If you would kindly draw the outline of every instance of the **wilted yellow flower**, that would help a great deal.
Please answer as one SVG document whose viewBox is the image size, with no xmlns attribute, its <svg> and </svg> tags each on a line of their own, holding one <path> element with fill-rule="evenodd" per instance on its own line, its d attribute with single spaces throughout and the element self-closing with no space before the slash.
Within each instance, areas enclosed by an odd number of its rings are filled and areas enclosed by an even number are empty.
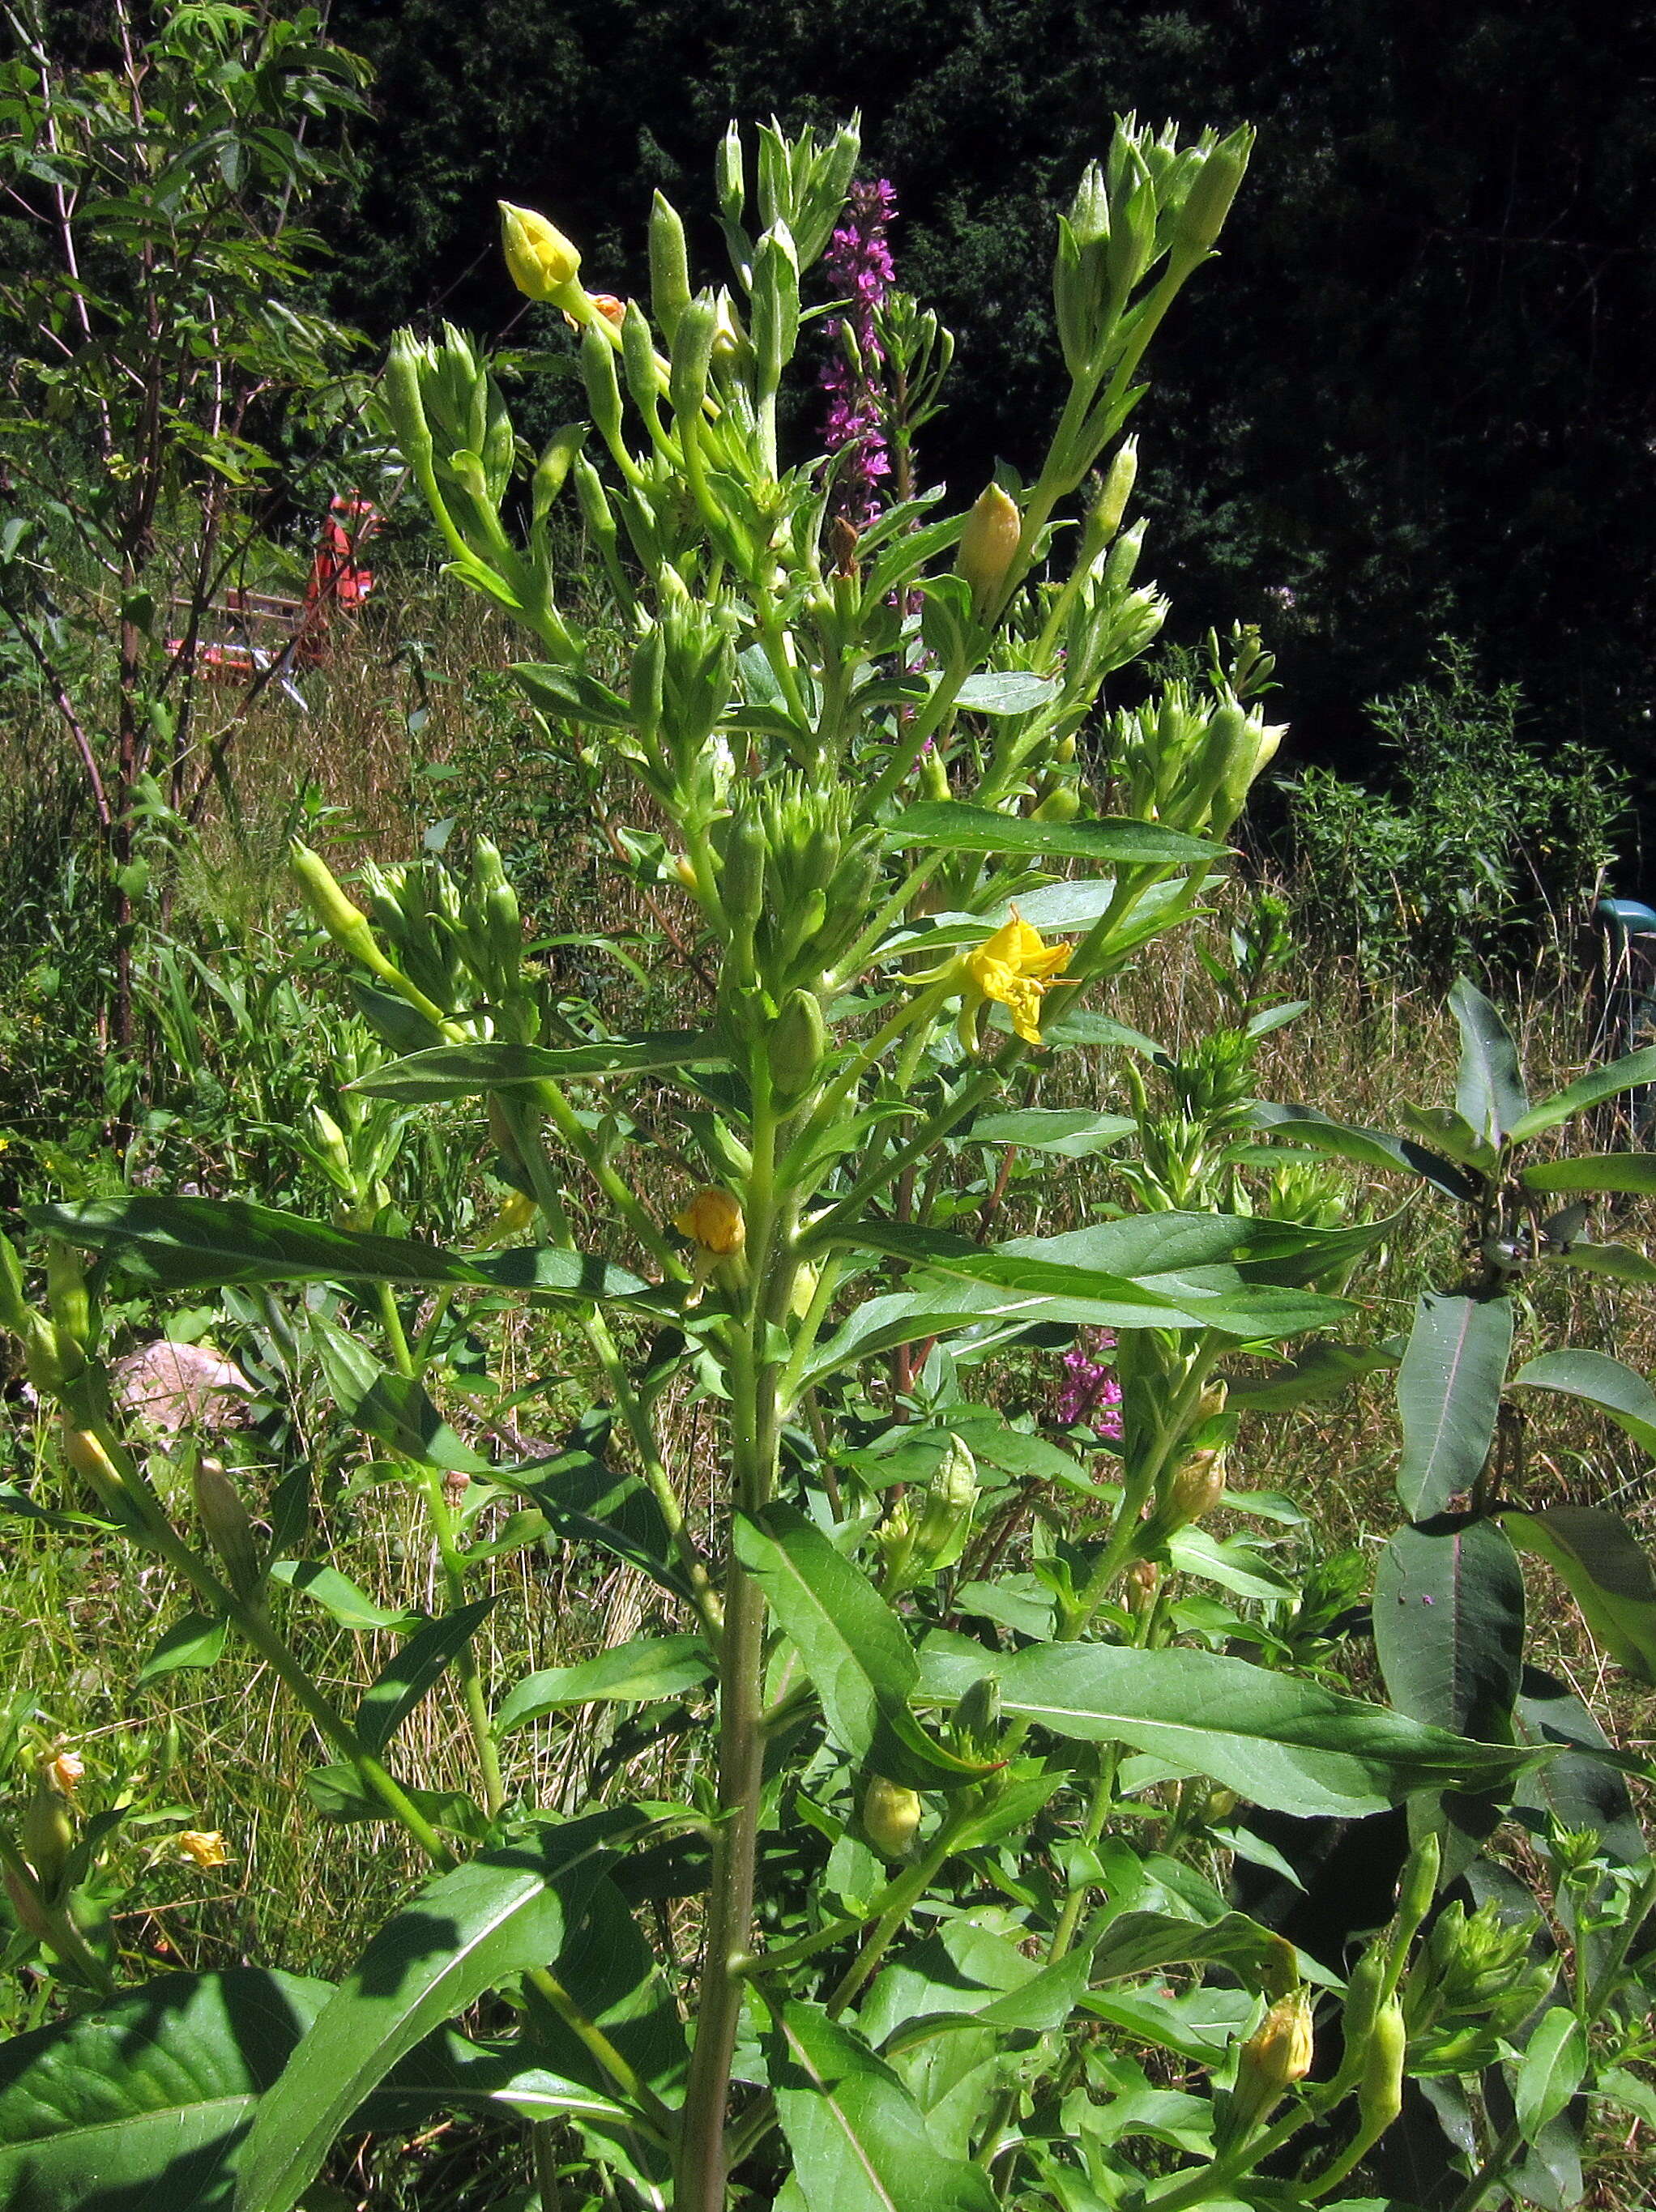
<svg viewBox="0 0 1656 2212">
<path fill-rule="evenodd" d="M 673 1226 L 698 1247 L 700 1251 L 718 1258 L 728 1257 L 742 1251 L 746 1231 L 741 1206 L 728 1190 L 715 1186 L 700 1189 L 673 1218 Z"/>
<path fill-rule="evenodd" d="M 982 998 L 1008 1006 L 1017 1036 L 1033 1046 L 1040 1042 L 1039 1023 L 1041 995 L 1058 978 L 1057 975 L 1072 947 L 1068 941 L 1047 947 L 1037 929 L 1024 921 L 1014 907 L 1008 922 L 965 957 L 964 967 L 974 989 Z"/>
<path fill-rule="evenodd" d="M 1232 2103 L 1232 2123 L 1238 2133 L 1245 2133 L 1268 2116 L 1288 2088 L 1309 2073 L 1314 2053 L 1313 2021 L 1308 1994 L 1302 1987 L 1275 2001 L 1239 2052 Z"/>
<path fill-rule="evenodd" d="M 539 214 L 502 200 L 498 202 L 502 221 L 502 242 L 508 272 L 519 290 L 533 301 L 555 301 L 576 279 L 581 261 L 579 252 L 557 228 Z"/>
<path fill-rule="evenodd" d="M 176 1838 L 180 1856 L 204 1870 L 227 1865 L 228 1858 L 222 1832 L 204 1832 L 187 1830 L 180 1832 Z"/>
<path fill-rule="evenodd" d="M 64 1749 L 46 1763 L 45 1771 L 54 1788 L 64 1797 L 71 1799 L 85 1772 L 84 1761 L 73 1749 Z"/>
</svg>

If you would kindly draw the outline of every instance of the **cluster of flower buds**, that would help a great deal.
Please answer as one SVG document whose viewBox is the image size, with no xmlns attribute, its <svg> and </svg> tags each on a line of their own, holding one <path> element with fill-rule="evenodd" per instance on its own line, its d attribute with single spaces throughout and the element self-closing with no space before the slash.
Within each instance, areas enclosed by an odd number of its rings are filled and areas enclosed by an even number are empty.
<svg viewBox="0 0 1656 2212">
<path fill-rule="evenodd" d="M 1115 136 L 1106 163 L 1089 166 L 1067 215 L 1061 218 L 1053 283 L 1058 333 L 1066 367 L 1078 388 L 1090 393 L 1111 380 L 1102 401 L 1075 427 L 1062 461 L 1064 489 L 1074 489 L 1124 416 L 1131 372 L 1180 288 L 1212 249 L 1246 169 L 1254 133 L 1245 125 L 1222 139 L 1209 130 L 1192 145 L 1180 147 L 1174 124 L 1155 133 L 1129 117 Z M 1160 276 L 1141 292 L 1160 267 Z"/>
<path fill-rule="evenodd" d="M 878 877 L 879 848 L 872 830 L 853 825 L 852 794 L 845 787 L 816 785 L 790 773 L 760 788 L 743 784 L 732 791 L 732 811 L 713 829 L 713 844 L 719 868 L 717 894 L 729 939 L 720 994 L 726 1018 L 740 1024 L 743 994 L 757 988 L 768 996 L 773 1013 L 795 988 L 824 997 L 835 988 L 834 966 L 866 924 L 868 897 Z"/>
<path fill-rule="evenodd" d="M 975 1458 L 962 1439 L 950 1432 L 943 1454 L 923 1492 L 908 1492 L 877 1528 L 874 1537 L 884 1563 L 882 1589 L 889 1598 L 957 1562 L 968 1540 L 980 1492 Z"/>
<path fill-rule="evenodd" d="M 1539 1923 L 1534 1918 L 1508 1923 L 1494 1899 L 1469 1916 L 1459 1900 L 1451 1900 L 1437 1915 L 1403 1987 L 1409 2072 L 1425 2075 L 1470 2074 L 1495 2061 L 1501 2044 L 1543 1998 L 1553 1979 L 1553 1968 L 1531 1956 L 1531 1946 Z"/>
<path fill-rule="evenodd" d="M 448 1042 L 497 1036 L 512 1042 L 533 1042 L 541 1025 L 539 1000 L 522 961 L 522 928 L 517 901 L 495 845 L 480 836 L 473 840 L 470 874 L 462 881 L 441 861 L 364 865 L 360 879 L 368 910 L 355 905 L 318 854 L 298 843 L 290 849 L 290 862 L 309 910 L 332 938 L 388 988 L 390 994 L 357 986 L 358 1009 L 387 1047 L 402 1054 Z"/>
<path fill-rule="evenodd" d="M 1222 837 L 1234 823 L 1254 781 L 1275 755 L 1286 726 L 1267 724 L 1258 706 L 1247 704 L 1228 690 L 1215 691 L 1177 680 L 1168 684 L 1157 699 L 1114 715 L 1111 729 L 1111 762 L 1124 811 L 1138 819 L 1157 822 L 1187 834 Z"/>
</svg>

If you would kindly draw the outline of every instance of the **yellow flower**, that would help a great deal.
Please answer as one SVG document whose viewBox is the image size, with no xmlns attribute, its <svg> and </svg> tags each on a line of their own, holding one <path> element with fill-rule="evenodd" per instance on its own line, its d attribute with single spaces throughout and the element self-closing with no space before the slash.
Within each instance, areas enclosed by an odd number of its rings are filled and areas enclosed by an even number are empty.
<svg viewBox="0 0 1656 2212">
<path fill-rule="evenodd" d="M 745 1219 L 739 1201 L 727 1190 L 720 1187 L 708 1187 L 699 1190 L 673 1218 L 673 1226 L 698 1247 L 699 1251 L 718 1259 L 740 1253 L 745 1244 Z"/>
<path fill-rule="evenodd" d="M 519 290 L 533 301 L 553 301 L 568 289 L 578 275 L 581 259 L 579 252 L 557 228 L 539 214 L 503 201 L 498 202 L 502 221 L 502 242 L 508 272 Z"/>
<path fill-rule="evenodd" d="M 1037 929 L 1025 922 L 1014 907 L 1008 921 L 965 958 L 964 966 L 977 995 L 1008 1006 L 1017 1036 L 1033 1046 L 1040 1042 L 1039 1024 L 1041 995 L 1055 981 L 1072 946 L 1068 941 L 1047 947 Z"/>
<path fill-rule="evenodd" d="M 222 1832 L 187 1830 L 180 1833 L 176 1839 L 180 1856 L 204 1870 L 219 1868 L 228 1863 Z"/>
<path fill-rule="evenodd" d="M 52 1785 L 64 1798 L 72 1798 L 78 1784 L 84 1776 L 84 1762 L 77 1753 L 71 1749 L 63 1749 L 46 1763 L 46 1771 Z"/>
</svg>

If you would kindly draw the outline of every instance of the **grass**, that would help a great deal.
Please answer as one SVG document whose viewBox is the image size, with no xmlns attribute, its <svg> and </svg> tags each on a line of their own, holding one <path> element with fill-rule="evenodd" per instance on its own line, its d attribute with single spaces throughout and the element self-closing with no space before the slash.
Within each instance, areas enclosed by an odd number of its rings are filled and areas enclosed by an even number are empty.
<svg viewBox="0 0 1656 2212">
<path fill-rule="evenodd" d="M 447 586 L 416 577 L 388 585 L 331 667 L 308 681 L 312 712 L 271 702 L 246 725 L 231 753 L 238 804 L 211 808 L 144 940 L 149 1031 L 123 1163 L 111 1149 L 117 1119 L 91 1035 L 105 945 L 86 884 L 84 823 L 43 725 L 20 719 L 0 738 L 0 788 L 16 793 L 0 823 L 0 1038 L 8 1072 L 6 1197 L 117 1186 L 121 1174 L 326 1209 L 327 1190 L 269 1129 L 336 1097 L 316 1001 L 343 1000 L 338 963 L 307 952 L 298 987 L 238 1002 L 227 981 L 273 974 L 293 949 L 296 927 L 281 854 L 297 820 L 334 833 L 337 850 L 393 860 L 440 845 L 454 821 L 500 842 L 561 989 L 601 998 L 618 1023 L 662 1013 L 672 908 L 606 882 L 590 784 L 553 765 L 525 711 L 491 673 L 509 652 L 502 624 Z M 9 1534 L 0 1601 L 0 1677 L 21 1686 L 86 1755 L 94 1804 L 126 1790 L 139 1810 L 117 1856 L 120 1939 L 131 1964 L 201 1968 L 247 1960 L 332 1978 L 419 1870 L 411 1852 L 383 1827 L 320 1823 L 302 1788 L 319 1747 L 265 1672 L 234 1660 L 135 1686 L 146 1653 L 183 1607 L 159 1573 L 136 1569 L 123 1548 L 32 1529 Z M 1456 1037 L 1443 1007 L 1422 990 L 1379 995 L 1348 968 L 1307 955 L 1282 984 L 1308 1011 L 1264 1042 L 1256 1086 L 1263 1095 L 1318 1103 L 1345 1120 L 1388 1126 L 1397 1103 L 1452 1097 Z M 427 1610 L 437 1603 L 435 1554 L 417 1501 L 399 1483 L 367 1480 L 362 1450 L 305 1374 L 298 1395 L 235 1452 L 260 1502 L 283 1455 L 311 1464 L 320 1548 L 383 1603 Z M 1389 1487 L 1397 1439 L 1390 1385 L 1385 1377 L 1289 1417 L 1247 1424 L 1236 1453 L 1239 1486 L 1288 1492 L 1313 1516 L 1323 1545 L 1374 1547 L 1398 1517 Z M 534 1547 L 490 1561 L 481 1585 L 499 1596 L 478 1646 L 487 1677 L 501 1683 L 627 1639 L 658 1618 L 654 1589 L 594 1552 Z M 1551 1400 L 1531 1417 L 1525 1445 L 1532 1498 L 1612 1504 L 1656 1543 L 1649 1472 L 1620 1432 Z M 1520 1299 L 1522 1342 L 1583 1344 L 1656 1370 L 1656 1306 L 1557 1268 L 1527 1279 Z M 455 1109 L 431 1141 L 411 1129 L 389 1182 L 411 1221 L 460 1234 L 494 1205 L 481 1119 Z M 1405 1330 L 1417 1287 L 1455 1278 L 1455 1226 L 1423 1202 L 1411 1206 L 1354 1283 L 1366 1336 Z M 1656 1742 L 1656 1704 L 1598 1659 L 1561 1592 L 1536 1575 L 1537 1657 L 1567 1675 L 1627 1742 Z M 1528 978 L 1510 1009 L 1537 1096 L 1578 1073 L 1593 1048 L 1579 980 L 1559 958 Z M 1221 1016 L 1190 935 L 1162 948 L 1111 1002 L 1111 1012 L 1177 1049 Z M 553 1437 L 584 1402 L 581 1348 L 540 1316 L 517 1317 L 501 1346 L 506 1390 L 553 1378 L 509 1416 L 529 1437 Z M 470 2202 L 477 2135 L 439 2130 L 414 2166 L 402 2151 L 364 2151 L 335 2176 L 374 2204 L 397 2205 L 417 2169 L 423 2211 Z M 606 1741 L 552 1718 L 507 1739 L 508 1790 L 528 1803 L 559 1805 Z M 1123 1194 L 1097 1159 L 1014 1182 L 1000 1231 L 1062 1229 Z M 441 1690 L 409 1722 L 403 1765 L 438 1790 L 475 1784 L 458 1701 Z M 295 1633 L 347 1703 L 387 1659 L 395 1639 L 339 1632 L 313 1611 L 297 1613 Z M 14 1382 L 0 1426 L 0 1465 L 48 1498 L 70 1502 L 39 1419 Z M 1089 1051 L 1057 1062 L 1044 1103 L 1124 1104 L 1113 1057 Z M 711 1517 L 703 1407 L 679 1400 L 669 1441 L 697 1511 Z M 195 1329 L 250 1360 L 271 1356 L 245 1304 L 193 1315 Z M 170 1841 L 181 1826 L 223 1831 L 231 1864 L 215 1873 L 184 1865 Z M 630 924 L 640 975 L 598 969 L 584 940 Z M 633 1785 L 663 1795 L 684 1751 L 670 1742 L 636 1755 Z M 1397 1188 L 1350 1170 L 1353 1213 L 1397 1211 Z M 9 2026 L 27 2026 L 40 2001 L 25 1981 L 0 1987 Z M 1639 1201 L 1628 1201 L 1616 1232 L 1637 1243 L 1652 1225 Z M 454 1401 L 454 1419 L 472 1434 L 487 1401 Z M 132 1340 L 156 1326 L 137 1306 L 118 1317 Z"/>
</svg>

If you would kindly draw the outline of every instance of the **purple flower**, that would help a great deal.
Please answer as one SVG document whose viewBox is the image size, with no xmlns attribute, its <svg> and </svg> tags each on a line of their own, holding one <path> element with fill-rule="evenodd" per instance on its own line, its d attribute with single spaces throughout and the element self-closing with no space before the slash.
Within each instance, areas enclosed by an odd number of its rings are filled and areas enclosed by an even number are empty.
<svg viewBox="0 0 1656 2212">
<path fill-rule="evenodd" d="M 1118 1443 L 1122 1438 L 1121 1389 L 1110 1366 L 1092 1358 L 1091 1352 L 1114 1349 L 1114 1334 L 1105 1329 L 1084 1329 L 1063 1358 L 1065 1378 L 1056 1401 L 1056 1419 L 1064 1425 L 1089 1425 L 1100 1438 Z"/>
<path fill-rule="evenodd" d="M 894 188 L 887 179 L 855 181 L 850 188 L 843 216 L 824 255 L 825 271 L 836 289 L 849 303 L 844 315 L 830 320 L 826 332 L 833 349 L 819 379 L 829 397 L 824 440 L 829 453 L 838 456 L 835 507 L 861 527 L 880 512 L 879 486 L 891 468 L 884 427 L 884 393 L 880 374 L 885 358 L 875 331 L 875 313 L 893 282 L 893 265 L 886 233 L 897 208 Z M 857 366 L 842 340 L 847 330 L 855 339 Z"/>
</svg>

